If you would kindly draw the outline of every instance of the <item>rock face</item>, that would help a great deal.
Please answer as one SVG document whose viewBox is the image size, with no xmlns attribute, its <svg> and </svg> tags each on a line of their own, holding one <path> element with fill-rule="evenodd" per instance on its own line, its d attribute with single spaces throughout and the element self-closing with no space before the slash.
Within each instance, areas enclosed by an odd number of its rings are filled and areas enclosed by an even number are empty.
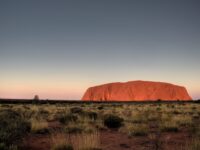
<svg viewBox="0 0 200 150">
<path fill-rule="evenodd" d="M 192 100 L 187 91 L 184 87 L 167 83 L 160 82 L 142 81 L 128 81 L 130 82 L 120 83 L 121 82 L 114 83 L 110 83 L 93 87 L 88 88 L 83 97 L 82 98 L 83 101 L 147 101 L 166 100 L 172 101 L 179 100 L 184 100 L 182 101 L 188 100 Z"/>
</svg>

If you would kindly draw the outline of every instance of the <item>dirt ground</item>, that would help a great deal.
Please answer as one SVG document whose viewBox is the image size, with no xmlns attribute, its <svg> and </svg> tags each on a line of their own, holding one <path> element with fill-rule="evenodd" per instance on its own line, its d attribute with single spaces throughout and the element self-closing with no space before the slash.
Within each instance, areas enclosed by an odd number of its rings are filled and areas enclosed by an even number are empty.
<svg viewBox="0 0 200 150">
<path fill-rule="evenodd" d="M 116 130 L 102 130 L 100 131 L 100 135 L 101 149 L 104 150 L 156 150 L 180 150 L 185 145 L 187 141 L 190 141 L 190 137 L 189 132 L 185 129 L 184 128 L 177 132 L 167 132 L 157 133 L 156 129 L 152 126 L 150 134 L 147 136 L 137 136 L 131 137 L 124 133 L 119 132 Z M 21 145 L 21 149 L 26 150 L 50 150 L 51 148 L 51 138 L 50 134 L 28 134 L 24 139 L 22 144 Z M 49 122 L 49 128 L 51 129 L 58 130 L 62 127 L 60 123 L 58 122 Z"/>
</svg>

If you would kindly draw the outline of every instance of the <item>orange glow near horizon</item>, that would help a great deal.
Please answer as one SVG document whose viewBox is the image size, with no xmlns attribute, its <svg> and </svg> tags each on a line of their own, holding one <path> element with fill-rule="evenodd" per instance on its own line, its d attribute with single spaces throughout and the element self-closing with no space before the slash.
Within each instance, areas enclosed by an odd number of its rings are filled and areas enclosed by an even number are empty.
<svg viewBox="0 0 200 150">
<path fill-rule="evenodd" d="M 102 74 L 93 74 L 95 77 L 91 78 L 85 74 L 85 76 L 78 73 L 70 74 L 63 72 L 62 75 L 58 74 L 41 74 L 27 73 L 23 72 L 19 73 L 14 72 L 7 75 L 2 75 L 2 78 L 0 80 L 0 98 L 17 98 L 32 99 L 35 95 L 39 95 L 40 99 L 61 99 L 65 100 L 69 99 L 80 100 L 87 89 L 89 87 L 102 84 L 114 82 L 124 82 L 134 80 L 142 79 L 148 81 L 157 81 L 166 82 L 186 87 L 189 94 L 193 99 L 200 99 L 200 86 L 197 81 L 200 79 L 194 78 L 188 81 L 189 75 L 175 77 L 167 73 L 163 72 L 162 76 L 156 72 L 146 76 L 146 72 L 142 72 L 138 73 L 133 72 L 128 74 L 129 70 L 121 76 L 117 76 L 121 72 L 116 72 L 112 71 L 114 72 L 106 75 Z M 127 78 L 129 80 L 123 80 Z M 116 74 L 116 76 L 111 75 Z"/>
<path fill-rule="evenodd" d="M 68 100 L 66 99 L 71 99 L 75 100 L 80 99 L 80 95 L 82 95 L 82 91 L 81 93 L 80 89 L 76 89 L 58 88 L 48 88 L 44 89 L 38 88 L 37 90 L 33 88 L 16 87 L 18 88 L 14 88 L 0 89 L 1 96 L 0 98 L 12 98 L 21 99 L 19 98 L 27 99 L 31 99 L 35 96 L 33 95 L 39 95 L 40 99 L 63 99 Z"/>
<path fill-rule="evenodd" d="M 45 83 L 39 85 L 38 83 L 22 83 L 11 81 L 13 82 L 8 82 L 0 85 L 0 98 L 5 98 L 18 99 L 22 98 L 23 99 L 32 99 L 35 95 L 39 95 L 40 99 L 47 99 L 74 100 L 80 100 L 84 93 L 88 87 L 97 85 L 100 83 L 89 83 L 91 84 L 85 82 L 85 84 L 83 81 L 82 85 L 79 83 L 73 83 L 67 82 L 70 84 L 66 84 L 62 82 L 58 83 L 52 82 L 51 84 Z M 199 99 L 200 97 L 200 91 L 197 89 L 200 89 L 199 85 L 195 85 L 194 84 L 190 85 L 184 85 L 187 89 L 190 96 L 194 99 Z"/>
<path fill-rule="evenodd" d="M 31 99 L 35 96 L 33 95 L 39 95 L 40 99 L 65 99 L 63 100 L 71 99 L 76 100 L 81 98 L 79 97 L 83 94 L 84 90 L 83 92 L 84 87 L 74 82 L 75 83 L 66 82 L 68 83 L 62 82 L 55 82 L 45 81 L 40 83 L 34 82 L 25 82 L 27 81 L 21 82 L 24 80 L 18 81 L 11 80 L 8 82 L 3 81 L 1 85 L 0 86 L 0 98 L 12 98 L 21 99 L 19 98 L 27 99 Z"/>
</svg>

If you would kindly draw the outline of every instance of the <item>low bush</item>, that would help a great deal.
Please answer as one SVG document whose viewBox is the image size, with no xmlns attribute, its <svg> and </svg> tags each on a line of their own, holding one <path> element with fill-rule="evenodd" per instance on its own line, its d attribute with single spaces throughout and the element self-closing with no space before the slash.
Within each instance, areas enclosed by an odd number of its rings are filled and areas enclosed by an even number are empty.
<svg viewBox="0 0 200 150">
<path fill-rule="evenodd" d="M 84 149 L 79 149 L 82 150 L 103 150 L 100 148 L 82 148 Z"/>
<path fill-rule="evenodd" d="M 0 150 L 6 150 L 7 148 L 5 144 L 4 143 L 0 143 Z"/>
<path fill-rule="evenodd" d="M 32 119 L 31 122 L 31 132 L 33 133 L 42 134 L 49 133 L 48 124 L 48 122 L 43 120 L 38 120 Z"/>
<path fill-rule="evenodd" d="M 98 110 L 101 110 L 105 108 L 102 106 L 97 107 Z"/>
<path fill-rule="evenodd" d="M 65 130 L 66 133 L 74 133 L 72 134 L 82 133 L 83 129 L 79 127 L 73 126 L 75 127 L 66 127 Z"/>
<path fill-rule="evenodd" d="M 60 123 L 66 124 L 70 122 L 75 122 L 79 119 L 78 118 L 76 115 L 70 114 L 63 114 L 59 116 L 58 119 Z"/>
<path fill-rule="evenodd" d="M 124 119 L 123 121 L 123 119 L 117 116 L 113 115 L 106 115 L 104 119 L 104 125 L 109 128 L 120 128 L 123 124 Z"/>
<path fill-rule="evenodd" d="M 132 136 L 144 136 L 148 135 L 148 129 L 147 125 L 136 124 L 131 127 L 133 128 L 130 128 L 129 135 Z"/>
<path fill-rule="evenodd" d="M 79 107 L 74 107 L 70 109 L 71 113 L 74 113 L 79 114 L 83 113 L 83 109 Z"/>
<path fill-rule="evenodd" d="M 98 116 L 99 115 L 95 112 L 87 112 L 87 116 L 92 120 L 96 120 Z"/>
<path fill-rule="evenodd" d="M 50 150 L 73 150 L 73 147 L 72 146 L 67 144 L 62 144 L 64 145 L 57 145 L 51 148 L 53 149 Z"/>
<path fill-rule="evenodd" d="M 170 122 L 166 122 L 162 123 L 160 127 L 161 131 L 166 132 L 178 132 L 179 131 L 178 126 L 176 123 Z"/>
<path fill-rule="evenodd" d="M 12 110 L 1 110 L 0 113 L 0 143 L 4 143 L 7 146 L 11 145 L 17 141 L 21 140 L 22 137 L 28 132 L 29 132 L 31 127 L 30 122 L 27 121 L 23 119 L 19 113 Z"/>
</svg>

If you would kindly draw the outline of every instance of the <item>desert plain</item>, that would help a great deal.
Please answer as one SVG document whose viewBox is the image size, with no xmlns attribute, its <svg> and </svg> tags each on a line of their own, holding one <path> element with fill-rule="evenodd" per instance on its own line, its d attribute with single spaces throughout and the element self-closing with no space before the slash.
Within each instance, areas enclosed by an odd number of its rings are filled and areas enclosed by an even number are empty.
<svg viewBox="0 0 200 150">
<path fill-rule="evenodd" d="M 165 101 L 145 102 L 80 102 L 73 101 L 61 102 L 54 102 L 34 100 L 30 101 L 16 101 L 3 101 L 0 105 L 0 149 L 3 150 L 82 150 L 150 150 L 200 150 L 200 105 L 199 101 L 179 101 L 169 102 Z"/>
</svg>

